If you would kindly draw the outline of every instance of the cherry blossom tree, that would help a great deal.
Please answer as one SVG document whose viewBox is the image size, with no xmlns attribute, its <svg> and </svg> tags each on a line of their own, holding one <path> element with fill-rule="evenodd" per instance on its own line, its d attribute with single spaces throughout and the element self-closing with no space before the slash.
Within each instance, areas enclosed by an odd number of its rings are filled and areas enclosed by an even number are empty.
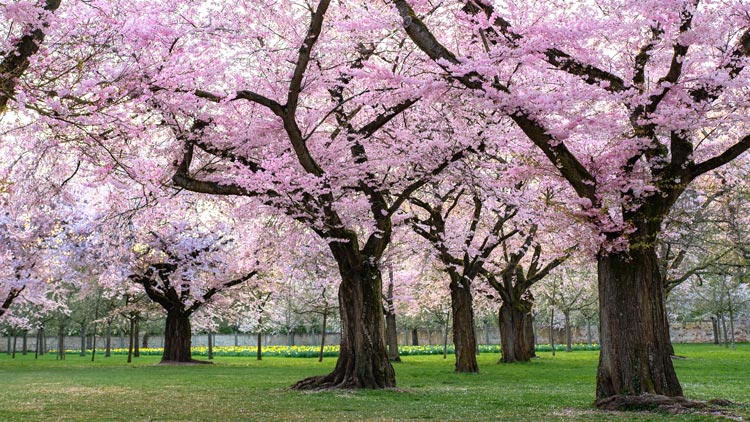
<svg viewBox="0 0 750 422">
<path fill-rule="evenodd" d="M 48 31 L 51 17 L 60 6 L 62 0 L 42 0 L 38 1 L 11 1 L 0 6 L 0 12 L 3 16 L 0 28 L 6 36 L 0 43 L 0 115 L 4 114 L 7 109 L 9 101 L 14 99 L 20 79 L 28 69 L 31 63 L 31 58 L 39 52 L 40 46 L 44 40 Z"/>
<path fill-rule="evenodd" d="M 655 243 L 664 220 L 686 187 L 696 178 L 729 162 L 750 148 L 743 88 L 748 83 L 745 67 L 750 50 L 746 5 L 738 1 L 712 3 L 695 1 L 566 3 L 519 5 L 511 2 L 457 1 L 442 5 L 440 14 L 429 8 L 431 21 L 420 16 L 429 6 L 404 0 L 388 1 L 394 5 L 411 40 L 458 84 L 478 94 L 484 104 L 489 99 L 547 157 L 580 198 L 579 204 L 603 242 L 598 255 L 601 349 L 597 381 L 597 399 L 645 393 L 682 396 L 682 390 L 671 361 L 665 327 L 667 322 Z M 460 57 L 445 46 L 460 45 Z"/>
<path fill-rule="evenodd" d="M 176 200 L 141 211 L 128 220 L 120 236 L 104 239 L 108 243 L 101 246 L 112 251 L 107 258 L 114 263 L 107 272 L 108 284 L 131 282 L 140 286 L 151 301 L 161 306 L 166 313 L 165 339 L 162 363 L 181 362 L 193 362 L 191 354 L 191 316 L 219 293 L 249 280 L 258 273 L 258 265 L 250 229 L 244 233 L 243 242 L 231 237 L 227 233 L 233 231 L 220 217 L 221 213 L 214 207 L 202 207 L 199 201 L 193 207 L 180 205 Z M 175 221 L 172 217 L 176 208 L 181 210 L 181 221 Z"/>
<path fill-rule="evenodd" d="M 334 6 L 325 0 L 314 3 L 262 2 L 242 5 L 218 26 L 212 21 L 212 8 L 224 6 L 205 4 L 205 8 L 157 5 L 131 10 L 124 28 L 126 50 L 131 51 L 138 68 L 127 81 L 119 85 L 137 99 L 136 110 L 142 117 L 121 126 L 117 136 L 100 140 L 108 145 L 126 146 L 131 136 L 141 138 L 145 126 L 172 148 L 174 185 L 189 191 L 220 196 L 254 197 L 301 223 L 326 242 L 341 277 L 339 297 L 342 326 L 341 352 L 333 374 L 301 381 L 296 388 L 382 388 L 395 386 L 395 376 L 383 342 L 382 277 L 379 264 L 399 218 L 399 210 L 406 198 L 474 146 L 476 128 L 466 125 L 455 127 L 442 103 L 450 98 L 451 89 L 438 84 L 422 85 L 420 63 L 407 61 L 410 51 L 404 48 L 403 36 L 395 36 L 393 30 L 384 30 L 377 11 L 383 6 L 358 3 Z M 148 21 L 147 34 L 134 22 Z M 246 51 L 262 52 L 248 59 Z M 351 32 L 359 26 L 368 31 Z M 260 23 L 248 27 L 248 20 Z M 421 139 L 411 135 L 420 131 Z"/>
</svg>

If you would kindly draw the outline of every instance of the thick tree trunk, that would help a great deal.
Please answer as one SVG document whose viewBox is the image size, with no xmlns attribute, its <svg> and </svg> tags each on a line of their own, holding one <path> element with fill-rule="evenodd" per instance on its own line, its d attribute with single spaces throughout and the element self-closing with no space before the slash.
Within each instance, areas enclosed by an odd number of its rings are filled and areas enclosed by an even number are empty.
<svg viewBox="0 0 750 422">
<path fill-rule="evenodd" d="M 499 307 L 499 322 L 501 339 L 502 357 L 500 362 L 504 363 L 527 362 L 535 356 L 533 326 L 532 316 L 530 311 L 531 303 L 522 303 L 515 306 L 504 303 Z"/>
<path fill-rule="evenodd" d="M 668 348 L 667 323 L 663 289 L 656 254 L 652 246 L 641 243 L 632 248 L 630 253 L 602 253 L 598 258 L 598 275 L 600 310 L 600 335 L 601 349 L 597 377 L 597 399 L 620 395 L 640 395 L 644 393 L 651 393 L 669 396 L 682 396 L 682 389 L 675 373 Z"/>
<path fill-rule="evenodd" d="M 334 371 L 328 375 L 302 380 L 292 387 L 296 389 L 344 388 L 371 388 L 378 389 L 396 387 L 394 368 L 390 363 L 383 336 L 384 328 L 384 319 L 382 303 L 382 277 L 378 269 L 366 262 L 357 268 L 348 269 L 339 263 L 342 280 L 339 290 L 339 299 L 341 318 L 341 335 L 340 352 Z"/>
<path fill-rule="evenodd" d="M 192 362 L 191 349 L 191 337 L 190 316 L 180 312 L 174 311 L 169 311 L 166 318 L 164 348 L 161 363 L 182 362 Z"/>
<path fill-rule="evenodd" d="M 418 328 L 413 328 L 411 331 L 411 342 L 413 346 L 417 346 L 419 345 Z"/>
<path fill-rule="evenodd" d="M 475 331 L 474 327 L 473 300 L 470 287 L 454 280 L 450 285 L 451 295 L 451 301 L 453 316 L 453 337 L 456 361 L 455 367 L 456 372 L 473 373 L 479 372 L 478 364 L 476 358 L 477 345 Z"/>
</svg>

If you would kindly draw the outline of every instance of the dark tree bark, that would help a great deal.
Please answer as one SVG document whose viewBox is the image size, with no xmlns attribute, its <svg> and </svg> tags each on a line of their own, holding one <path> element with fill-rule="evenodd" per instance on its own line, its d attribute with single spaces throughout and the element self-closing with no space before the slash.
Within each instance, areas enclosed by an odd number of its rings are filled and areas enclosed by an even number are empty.
<svg viewBox="0 0 750 422">
<path fill-rule="evenodd" d="M 396 315 L 393 299 L 393 290 L 394 286 L 393 281 L 393 272 L 392 268 L 389 268 L 389 279 L 387 293 L 385 300 L 386 305 L 384 310 L 386 321 L 386 338 L 388 349 L 389 359 L 394 362 L 401 362 L 398 349 L 398 337 Z"/>
<path fill-rule="evenodd" d="M 140 336 L 140 319 L 139 317 L 135 319 L 134 324 L 134 342 L 133 357 L 140 357 L 140 342 L 139 344 Z"/>
<path fill-rule="evenodd" d="M 714 342 L 714 344 L 719 345 L 720 343 L 719 331 L 717 319 L 714 315 L 710 317 L 711 320 L 713 332 Z"/>
<path fill-rule="evenodd" d="M 13 336 L 12 353 L 12 359 L 15 359 L 16 355 L 17 337 L 17 333 L 14 329 L 12 336 Z"/>
<path fill-rule="evenodd" d="M 328 308 L 327 302 L 324 306 L 323 315 L 321 335 L 321 343 L 318 362 L 322 362 L 324 357 L 324 351 L 326 339 L 327 328 Z"/>
<path fill-rule="evenodd" d="M 257 334 L 257 353 L 256 351 L 257 360 L 262 360 L 262 332 L 259 331 Z"/>
<path fill-rule="evenodd" d="M 127 360 L 128 364 L 132 362 L 134 344 L 135 326 L 135 318 L 131 316 L 128 318 L 129 320 L 130 327 L 129 332 L 129 342 Z M 166 341 L 165 344 L 166 347 Z"/>
<path fill-rule="evenodd" d="M 38 359 L 39 354 L 41 346 L 41 329 L 38 329 L 36 333 L 35 353 L 35 359 Z"/>
<path fill-rule="evenodd" d="M 535 356 L 535 350 L 533 326 L 530 301 L 521 301 L 515 305 L 511 305 L 504 303 L 499 307 L 499 321 L 501 340 L 502 357 L 500 361 L 504 363 L 526 362 Z"/>
<path fill-rule="evenodd" d="M 411 345 L 416 346 L 420 345 L 419 344 L 418 328 L 412 328 L 411 333 Z"/>
<path fill-rule="evenodd" d="M 81 323 L 80 332 L 80 356 L 85 358 L 86 354 L 86 338 L 85 325 Z"/>
<path fill-rule="evenodd" d="M 60 360 L 64 360 L 65 358 L 65 353 L 64 334 L 64 330 L 62 326 L 59 328 L 58 335 L 58 350 L 57 359 Z"/>
<path fill-rule="evenodd" d="M 22 356 L 24 356 L 27 354 L 28 342 L 27 344 L 28 331 L 26 330 L 24 330 L 22 334 Z"/>
<path fill-rule="evenodd" d="M 467 283 L 462 283 L 457 280 L 453 280 L 450 285 L 451 299 L 451 303 L 453 315 L 453 339 L 455 347 L 456 360 L 455 367 L 456 372 L 471 373 L 478 373 L 479 369 L 476 357 L 477 345 L 474 327 L 473 299 L 471 289 Z"/>
<path fill-rule="evenodd" d="M 572 337 L 570 319 L 570 310 L 563 311 L 564 317 L 565 330 L 566 340 L 566 352 L 572 352 Z"/>
<path fill-rule="evenodd" d="M 192 362 L 191 349 L 191 334 L 190 316 L 178 311 L 172 311 L 167 313 L 165 328 L 165 333 L 164 350 L 162 358 L 162 362 Z"/>
<path fill-rule="evenodd" d="M 214 360 L 213 341 L 213 335 L 211 331 L 210 330 L 207 334 L 208 348 L 208 354 L 207 358 L 210 360 Z"/>
<path fill-rule="evenodd" d="M 382 333 L 384 320 L 382 304 L 382 277 L 380 271 L 368 262 L 363 262 L 359 268 L 340 268 L 342 280 L 339 290 L 339 297 L 342 331 L 339 356 L 335 369 L 331 374 L 319 377 L 314 377 L 303 380 L 294 385 L 294 389 L 327 388 L 371 388 L 378 389 L 396 387 L 394 370 L 390 363 Z"/>
<path fill-rule="evenodd" d="M 618 395 L 639 395 L 646 392 L 670 396 L 682 396 L 682 390 L 672 364 L 670 352 L 667 347 L 670 343 L 666 333 L 668 328 L 661 281 L 656 253 L 652 245 L 641 243 L 630 248 L 630 253 L 612 253 L 598 256 L 600 312 L 600 335 L 601 347 L 597 380 L 597 399 Z"/>
<path fill-rule="evenodd" d="M 443 359 L 447 359 L 447 351 L 448 335 L 448 331 L 449 319 L 447 316 L 446 319 L 442 329 L 443 341 L 442 340 L 443 350 Z"/>
<path fill-rule="evenodd" d="M 107 358 L 111 356 L 111 320 L 110 322 L 108 319 L 106 328 L 105 347 L 105 357 L 108 357 Z"/>
<path fill-rule="evenodd" d="M 555 310 L 553 306 L 550 310 L 549 334 L 550 345 L 551 347 L 551 352 L 552 356 L 555 356 L 556 352 L 555 348 L 554 327 L 554 312 Z"/>
</svg>

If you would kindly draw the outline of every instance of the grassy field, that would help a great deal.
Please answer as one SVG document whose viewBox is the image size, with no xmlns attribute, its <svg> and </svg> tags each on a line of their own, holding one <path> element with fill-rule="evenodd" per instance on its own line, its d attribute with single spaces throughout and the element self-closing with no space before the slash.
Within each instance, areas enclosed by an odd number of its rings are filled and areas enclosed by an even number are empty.
<svg viewBox="0 0 750 422">
<path fill-rule="evenodd" d="M 388 391 L 365 391 L 293 392 L 285 388 L 301 378 L 331 371 L 336 358 L 328 358 L 322 363 L 306 358 L 265 358 L 260 362 L 248 357 L 218 357 L 213 365 L 183 366 L 155 366 L 159 357 L 145 356 L 128 365 L 122 355 L 92 362 L 70 354 L 65 361 L 56 361 L 50 354 L 35 361 L 33 355 L 19 356 L 12 360 L 4 354 L 0 356 L 0 421 L 342 421 L 509 421 L 617 421 L 718 420 L 717 416 L 600 412 L 593 407 L 597 352 L 580 351 L 571 353 L 540 353 L 540 358 L 528 364 L 497 365 L 498 354 L 484 353 L 479 356 L 480 375 L 454 374 L 452 356 L 446 361 L 439 356 L 406 356 L 403 363 L 395 364 L 399 389 Z M 703 400 L 718 397 L 746 403 L 734 407 L 731 411 L 750 420 L 750 344 L 741 344 L 735 352 L 712 345 L 677 345 L 676 351 L 688 359 L 674 361 L 687 397 Z"/>
</svg>

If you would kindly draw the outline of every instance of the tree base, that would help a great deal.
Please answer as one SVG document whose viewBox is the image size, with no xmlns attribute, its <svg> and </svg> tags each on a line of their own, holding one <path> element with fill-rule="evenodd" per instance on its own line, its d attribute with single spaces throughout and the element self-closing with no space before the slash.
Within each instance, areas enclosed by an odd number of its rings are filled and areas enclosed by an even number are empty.
<svg viewBox="0 0 750 422">
<path fill-rule="evenodd" d="M 188 365 L 210 365 L 214 364 L 213 362 L 201 360 L 192 359 L 189 361 L 182 361 L 166 360 L 162 359 L 159 363 L 159 365 L 171 365 L 175 366 Z"/>
<path fill-rule="evenodd" d="M 303 391 L 316 390 L 350 389 L 350 390 L 359 389 L 380 389 L 395 388 L 380 385 L 373 380 L 369 382 L 365 382 L 354 377 L 342 376 L 334 372 L 327 375 L 310 377 L 299 381 L 290 387 L 291 390 Z"/>
<path fill-rule="evenodd" d="M 648 393 L 646 393 L 638 396 L 618 395 L 597 400 L 596 405 L 600 410 L 621 411 L 643 411 L 658 412 L 672 414 L 685 414 L 690 413 L 697 414 L 720 415 L 731 417 L 737 416 L 722 408 L 735 404 L 725 399 L 713 399 L 706 402 L 690 400 L 680 396 L 672 397 Z"/>
</svg>

